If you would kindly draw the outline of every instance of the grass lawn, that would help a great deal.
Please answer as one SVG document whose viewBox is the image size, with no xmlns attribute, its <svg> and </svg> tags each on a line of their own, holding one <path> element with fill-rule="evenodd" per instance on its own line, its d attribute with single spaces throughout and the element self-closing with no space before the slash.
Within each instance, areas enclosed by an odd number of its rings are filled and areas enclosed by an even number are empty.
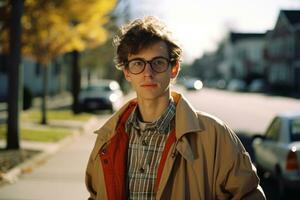
<svg viewBox="0 0 300 200">
<path fill-rule="evenodd" d="M 72 134 L 72 130 L 67 128 L 56 127 L 46 126 L 40 126 L 36 127 L 21 127 L 20 134 L 20 140 L 26 140 L 42 142 L 55 142 L 60 140 L 71 134 Z M 47 113 L 48 121 L 55 120 L 60 120 L 83 121 L 87 121 L 94 115 L 87 113 L 82 113 L 75 116 L 72 111 L 68 110 L 48 110 Z M 30 110 L 28 111 L 22 112 L 20 119 L 22 122 L 35 123 L 39 123 L 41 120 L 41 114 L 40 110 Z M 0 124 L 0 139 L 6 139 L 6 124 Z"/>
<path fill-rule="evenodd" d="M 25 140 L 43 142 L 55 142 L 60 140 L 71 134 L 72 134 L 72 130 L 64 128 L 56 128 L 50 127 L 46 127 L 41 129 L 27 128 L 21 128 L 20 134 L 21 140 Z M 5 139 L 6 137 L 6 125 L 0 125 L 0 139 Z"/>
<path fill-rule="evenodd" d="M 94 116 L 92 114 L 86 113 L 81 113 L 77 115 L 74 115 L 72 111 L 68 110 L 47 110 L 47 114 L 48 120 L 64 120 L 81 121 L 85 121 L 89 120 L 91 116 Z M 41 118 L 41 114 L 40 110 L 30 110 L 28 111 L 22 112 L 21 117 L 21 121 L 28 122 L 40 122 Z"/>
</svg>

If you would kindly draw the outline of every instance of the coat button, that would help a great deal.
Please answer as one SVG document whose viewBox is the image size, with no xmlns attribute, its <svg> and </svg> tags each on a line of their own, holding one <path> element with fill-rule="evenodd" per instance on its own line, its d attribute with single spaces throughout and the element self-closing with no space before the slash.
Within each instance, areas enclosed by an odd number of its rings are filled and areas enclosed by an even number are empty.
<svg viewBox="0 0 300 200">
<path fill-rule="evenodd" d="M 101 150 L 101 155 L 105 155 L 107 152 L 107 150 L 105 148 Z"/>
</svg>

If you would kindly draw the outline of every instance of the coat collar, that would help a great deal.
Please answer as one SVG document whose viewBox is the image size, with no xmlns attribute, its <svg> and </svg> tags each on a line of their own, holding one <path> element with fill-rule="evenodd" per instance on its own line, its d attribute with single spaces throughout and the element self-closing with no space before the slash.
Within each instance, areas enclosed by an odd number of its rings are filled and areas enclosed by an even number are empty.
<svg viewBox="0 0 300 200">
<path fill-rule="evenodd" d="M 176 117 L 175 121 L 176 131 L 176 138 L 178 139 L 180 138 L 187 133 L 192 132 L 200 131 L 204 129 L 204 127 L 202 123 L 201 124 L 201 120 L 199 124 L 199 119 L 198 119 L 196 110 L 189 103 L 185 98 L 184 96 L 176 92 L 172 92 L 172 96 L 176 104 Z M 104 134 L 107 141 L 111 136 L 112 136 L 120 118 L 125 111 L 130 107 L 132 106 L 136 106 L 137 102 L 136 98 L 134 98 L 126 103 L 122 108 L 118 111 L 99 129 L 93 132 L 97 134 L 101 131 L 103 136 Z M 189 119 L 187 120 L 181 120 L 183 119 Z"/>
<path fill-rule="evenodd" d="M 195 159 L 195 155 L 194 155 L 188 140 L 182 136 L 186 135 L 185 134 L 193 132 L 199 132 L 204 130 L 204 126 L 200 119 L 199 121 L 198 115 L 196 111 L 189 103 L 184 96 L 176 92 L 172 92 L 172 96 L 176 104 L 176 116 L 175 120 L 176 138 L 176 148 L 181 155 L 187 160 L 191 160 Z M 137 102 L 136 98 L 126 103 L 122 108 L 118 111 L 99 129 L 94 132 L 94 133 L 98 134 L 98 139 L 100 140 L 97 145 L 99 149 L 107 142 L 112 138 L 116 131 L 115 130 L 120 123 L 120 119 L 128 110 L 132 110 L 136 106 Z M 189 119 L 187 120 L 181 120 L 183 119 Z"/>
<path fill-rule="evenodd" d="M 136 98 L 133 99 L 129 101 L 123 106 L 115 113 L 112 116 L 103 126 L 95 131 L 93 132 L 97 134 L 100 133 L 103 135 L 103 139 L 105 140 L 109 140 L 113 135 L 120 119 L 125 112 L 127 110 L 131 108 L 136 106 L 137 102 Z"/>
<path fill-rule="evenodd" d="M 194 132 L 198 132 L 204 130 L 204 128 L 203 123 L 199 122 L 197 111 L 190 104 L 185 98 L 184 96 L 178 93 L 172 91 L 172 95 L 177 105 L 176 106 L 176 117 L 175 121 L 176 131 L 176 138 L 179 139 L 184 135 L 187 133 Z M 186 120 L 181 120 L 184 119 Z"/>
</svg>

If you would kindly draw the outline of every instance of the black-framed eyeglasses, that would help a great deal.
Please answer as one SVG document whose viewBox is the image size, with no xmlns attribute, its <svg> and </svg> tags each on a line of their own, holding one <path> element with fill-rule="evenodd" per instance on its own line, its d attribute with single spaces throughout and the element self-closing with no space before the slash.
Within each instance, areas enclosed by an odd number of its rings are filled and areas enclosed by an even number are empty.
<svg viewBox="0 0 300 200">
<path fill-rule="evenodd" d="M 138 74 L 142 73 L 145 69 L 147 63 L 149 63 L 151 68 L 154 72 L 160 73 L 165 72 L 168 68 L 172 60 L 169 59 L 164 57 L 156 57 L 151 60 L 148 61 L 144 59 L 140 58 L 136 58 L 128 61 L 126 65 L 130 73 L 134 74 Z"/>
</svg>

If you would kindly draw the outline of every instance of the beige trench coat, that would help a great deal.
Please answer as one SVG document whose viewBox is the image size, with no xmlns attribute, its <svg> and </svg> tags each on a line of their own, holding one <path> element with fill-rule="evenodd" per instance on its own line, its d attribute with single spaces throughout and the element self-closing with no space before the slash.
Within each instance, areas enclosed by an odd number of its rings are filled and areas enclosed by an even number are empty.
<svg viewBox="0 0 300 200">
<path fill-rule="evenodd" d="M 172 144 L 164 165 L 159 184 L 157 188 L 156 199 L 165 199 L 180 200 L 189 199 L 196 200 L 232 199 L 236 200 L 241 199 L 251 199 L 256 200 L 265 199 L 265 196 L 259 184 L 259 178 L 248 154 L 238 138 L 234 132 L 220 120 L 206 113 L 195 111 L 185 98 L 176 92 L 171 94 L 177 103 L 176 108 L 176 142 Z M 110 139 L 115 134 L 115 130 L 119 118 L 129 104 L 126 104 L 122 109 L 113 115 L 111 119 L 106 122 L 103 127 L 96 131 L 98 135 L 95 145 L 89 160 L 86 172 L 86 184 L 90 194 L 89 199 L 103 200 L 107 199 L 107 192 L 101 163 L 98 156 L 99 152 L 104 145 L 108 144 Z"/>
</svg>

